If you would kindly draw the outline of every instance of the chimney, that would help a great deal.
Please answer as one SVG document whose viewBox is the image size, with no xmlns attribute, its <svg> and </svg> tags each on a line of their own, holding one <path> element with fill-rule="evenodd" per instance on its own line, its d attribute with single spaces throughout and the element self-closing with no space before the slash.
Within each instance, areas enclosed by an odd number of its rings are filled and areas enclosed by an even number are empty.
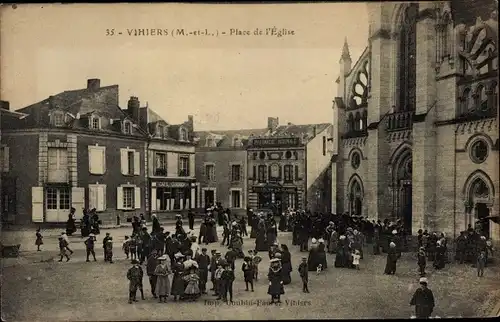
<svg viewBox="0 0 500 322">
<path fill-rule="evenodd" d="M 315 124 L 313 127 L 313 136 L 314 138 L 317 134 L 317 128 Z"/>
<path fill-rule="evenodd" d="M 87 82 L 87 89 L 94 92 L 98 90 L 100 87 L 100 79 L 88 79 Z"/>
<path fill-rule="evenodd" d="M 194 119 L 192 115 L 188 115 L 188 120 L 187 124 L 188 122 L 189 131 L 192 132 L 194 131 Z"/>
<path fill-rule="evenodd" d="M 7 110 L 10 110 L 10 103 L 11 102 L 7 101 L 0 100 L 0 108 Z"/>
<path fill-rule="evenodd" d="M 140 102 L 138 98 L 139 97 L 131 96 L 128 102 L 128 106 L 127 111 L 130 117 L 134 119 L 135 121 L 139 121 L 139 118 Z"/>
<path fill-rule="evenodd" d="M 276 118 L 272 117 L 268 117 L 268 129 L 270 132 L 274 132 L 277 128 L 279 125 L 279 119 L 277 116 Z"/>
</svg>

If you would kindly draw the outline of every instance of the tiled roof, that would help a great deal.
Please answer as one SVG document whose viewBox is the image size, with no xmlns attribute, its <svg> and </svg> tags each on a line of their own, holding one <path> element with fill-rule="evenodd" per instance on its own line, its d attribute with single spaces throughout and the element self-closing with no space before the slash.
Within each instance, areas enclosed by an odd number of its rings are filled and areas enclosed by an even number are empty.
<svg viewBox="0 0 500 322">
<path fill-rule="evenodd" d="M 233 141 L 237 136 L 245 146 L 252 134 L 255 137 L 303 137 L 310 140 L 314 137 L 314 129 L 316 126 L 316 133 L 319 134 L 332 124 L 326 123 L 322 123 L 320 124 L 316 124 L 296 125 L 292 124 L 279 126 L 273 133 L 269 133 L 268 128 L 218 131 L 199 131 L 195 132 L 195 137 L 197 138 L 199 146 L 205 146 L 208 137 L 213 137 L 216 141 L 218 147 L 229 147 L 233 146 Z"/>
</svg>

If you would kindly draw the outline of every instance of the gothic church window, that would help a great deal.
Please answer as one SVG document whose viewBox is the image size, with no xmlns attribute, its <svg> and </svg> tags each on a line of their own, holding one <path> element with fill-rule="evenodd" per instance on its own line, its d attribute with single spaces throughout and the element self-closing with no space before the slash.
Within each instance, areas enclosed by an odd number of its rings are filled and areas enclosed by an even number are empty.
<svg viewBox="0 0 500 322">
<path fill-rule="evenodd" d="M 399 102 L 398 111 L 412 111 L 415 109 L 416 97 L 416 25 L 418 14 L 418 4 L 411 3 L 406 9 L 403 17 L 399 35 Z"/>
<path fill-rule="evenodd" d="M 351 164 L 354 169 L 358 169 L 360 165 L 361 158 L 359 153 L 355 152 L 352 155 L 351 160 Z"/>
<path fill-rule="evenodd" d="M 478 164 L 483 163 L 486 159 L 488 155 L 489 150 L 487 142 L 481 139 L 478 140 L 472 144 L 470 152 L 470 156 L 473 162 L 478 163 Z"/>
</svg>

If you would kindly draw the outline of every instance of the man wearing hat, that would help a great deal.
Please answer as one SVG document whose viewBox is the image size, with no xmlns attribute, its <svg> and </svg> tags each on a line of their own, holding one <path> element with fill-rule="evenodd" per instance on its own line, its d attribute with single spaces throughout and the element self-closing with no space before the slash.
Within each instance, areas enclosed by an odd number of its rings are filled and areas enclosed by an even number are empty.
<svg viewBox="0 0 500 322">
<path fill-rule="evenodd" d="M 298 271 L 302 281 L 303 285 L 303 292 L 305 293 L 309 293 L 308 286 L 308 268 L 307 257 L 302 257 L 302 261 L 298 268 Z"/>
<path fill-rule="evenodd" d="M 155 270 L 159 263 L 158 254 L 157 250 L 153 250 L 147 260 L 146 267 L 146 272 L 149 278 L 149 281 L 151 289 L 151 293 L 154 298 L 157 298 L 155 290 L 156 289 L 157 277 L 155 273 Z"/>
<path fill-rule="evenodd" d="M 415 306 L 415 314 L 416 318 L 425 319 L 429 319 L 433 311 L 435 304 L 433 293 L 427 286 L 428 284 L 427 278 L 421 277 L 419 280 L 420 286 L 415 292 L 410 302 L 410 306 Z"/>
<path fill-rule="evenodd" d="M 95 250 L 95 235 L 91 233 L 85 241 L 86 249 L 86 262 L 90 262 L 89 257 L 91 253 L 95 262 L 96 261 Z"/>
<path fill-rule="evenodd" d="M 104 259 L 106 261 L 107 261 L 106 252 L 106 246 L 107 242 L 111 237 L 109 232 L 108 231 L 102 241 L 103 245 Z"/>
<path fill-rule="evenodd" d="M 201 250 L 201 254 L 199 254 L 199 253 L 195 255 L 195 260 L 198 264 L 199 274 L 200 279 L 199 284 L 200 290 L 202 294 L 206 294 L 206 285 L 208 278 L 208 270 L 210 262 L 210 258 L 207 254 L 207 248 L 202 248 Z"/>
<path fill-rule="evenodd" d="M 129 281 L 129 299 L 128 303 L 130 304 L 133 302 L 137 302 L 136 298 L 136 294 L 138 289 L 141 291 L 142 299 L 143 300 L 145 299 L 143 293 L 142 287 L 143 271 L 141 267 L 140 266 L 138 261 L 134 259 L 131 262 L 133 266 L 128 270 L 127 274 L 127 278 Z"/>
</svg>

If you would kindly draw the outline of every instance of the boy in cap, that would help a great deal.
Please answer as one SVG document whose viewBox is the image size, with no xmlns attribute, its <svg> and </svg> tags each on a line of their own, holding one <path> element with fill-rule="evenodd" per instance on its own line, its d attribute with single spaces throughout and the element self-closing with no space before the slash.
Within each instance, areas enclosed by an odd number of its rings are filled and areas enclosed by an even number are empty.
<svg viewBox="0 0 500 322">
<path fill-rule="evenodd" d="M 129 281 L 129 299 L 128 303 L 137 302 L 136 295 L 138 288 L 141 292 L 142 300 L 144 300 L 143 290 L 142 287 L 143 271 L 138 262 L 135 258 L 131 262 L 133 266 L 128 270 L 127 274 L 127 278 Z"/>
<path fill-rule="evenodd" d="M 70 253 L 72 255 L 74 253 L 69 247 L 69 239 L 66 233 L 67 232 L 62 232 L 61 235 L 66 242 L 67 245 L 66 248 Z"/>
<path fill-rule="evenodd" d="M 108 263 L 113 263 L 113 259 L 112 261 L 113 255 L 113 241 L 111 236 L 107 241 L 105 246 L 104 244 L 105 257 L 105 261 L 110 262 Z"/>
<path fill-rule="evenodd" d="M 246 287 L 245 291 L 249 291 L 249 283 L 251 287 L 251 291 L 254 292 L 254 286 L 253 282 L 254 276 L 254 267 L 255 267 L 250 257 L 248 256 L 244 256 L 244 261 L 242 265 L 242 270 L 244 275 L 244 279 Z"/>
<path fill-rule="evenodd" d="M 128 236 L 124 236 L 125 239 L 122 245 L 122 249 L 124 252 L 126 256 L 126 259 L 129 259 L 130 247 L 130 241 Z"/>
<path fill-rule="evenodd" d="M 417 319 L 426 319 L 430 318 L 434 308 L 435 304 L 433 293 L 427 286 L 428 282 L 426 277 L 422 277 L 419 279 L 420 287 L 416 291 L 413 296 L 410 302 L 410 306 L 415 306 L 415 315 Z"/>
<path fill-rule="evenodd" d="M 211 258 L 210 263 L 211 281 L 213 285 L 212 289 L 216 293 L 216 286 L 215 274 L 218 267 L 218 263 L 221 259 L 221 252 L 216 250 L 211 250 L 212 257 Z"/>
<path fill-rule="evenodd" d="M 108 231 L 102 241 L 103 245 L 104 259 L 106 261 L 107 261 L 106 252 L 106 246 L 107 242 L 111 237 L 109 232 Z"/>
<path fill-rule="evenodd" d="M 304 293 L 309 293 L 308 286 L 308 266 L 307 259 L 306 257 L 302 257 L 302 261 L 298 268 L 298 271 L 302 281 L 303 285 L 303 289 L 302 289 Z"/>
<path fill-rule="evenodd" d="M 68 244 L 66 240 L 61 236 L 60 235 L 59 239 L 60 257 L 59 262 L 62 262 L 63 257 L 66 257 L 67 260 L 65 261 L 69 261 L 70 259 L 69 255 L 67 253 L 67 246 Z"/>
<path fill-rule="evenodd" d="M 225 260 L 222 259 L 215 262 L 217 267 L 215 271 L 214 279 L 215 283 L 214 291 L 214 295 L 217 296 L 217 300 L 218 300 L 222 299 L 223 293 L 225 289 L 223 282 L 222 277 L 224 270 L 224 266 L 226 265 Z"/>
<path fill-rule="evenodd" d="M 222 293 L 222 297 L 223 301 L 227 303 L 228 301 L 227 296 L 229 293 L 229 302 L 233 303 L 233 283 L 235 279 L 234 270 L 234 268 L 232 268 L 230 263 L 226 262 L 224 262 L 223 273 L 222 271 L 221 277 Z"/>
<path fill-rule="evenodd" d="M 86 251 L 86 262 L 90 262 L 89 257 L 91 253 L 95 262 L 96 261 L 95 250 L 95 235 L 91 233 L 85 241 Z"/>
</svg>

